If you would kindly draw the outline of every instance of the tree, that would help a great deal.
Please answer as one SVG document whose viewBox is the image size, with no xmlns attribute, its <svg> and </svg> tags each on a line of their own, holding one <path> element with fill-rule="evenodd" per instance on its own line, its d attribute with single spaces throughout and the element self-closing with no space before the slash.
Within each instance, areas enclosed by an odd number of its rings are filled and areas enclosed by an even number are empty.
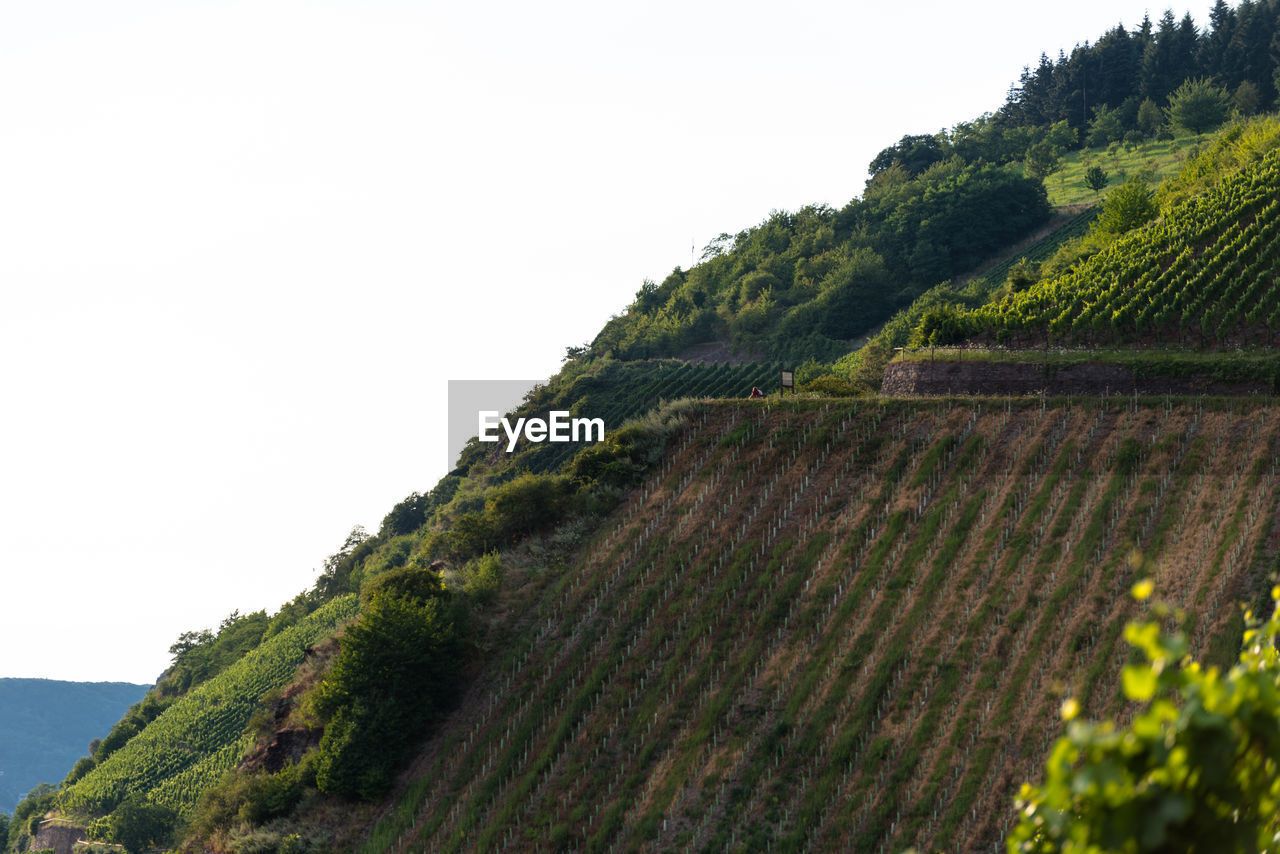
<svg viewBox="0 0 1280 854">
<path fill-rule="evenodd" d="M 1218 127 L 1227 119 L 1229 107 L 1229 98 L 1224 90 L 1203 79 L 1188 79 L 1170 97 L 1170 103 L 1167 111 L 1170 123 L 1198 135 Z"/>
<path fill-rule="evenodd" d="M 1261 95 L 1256 85 L 1252 81 L 1246 80 L 1239 84 L 1232 97 L 1232 103 L 1236 111 L 1245 116 L 1250 116 L 1256 113 L 1261 105 Z"/>
<path fill-rule="evenodd" d="M 379 575 L 362 590 L 364 604 L 358 621 L 347 628 L 340 638 L 340 651 L 333 667 L 315 692 L 316 707 L 327 721 L 316 766 L 318 788 L 327 794 L 374 799 L 386 791 L 406 748 L 439 710 L 450 705 L 458 660 L 457 635 L 449 593 L 436 572 L 404 567 Z"/>
<path fill-rule="evenodd" d="M 1018 796 L 1019 823 L 1010 836 L 1010 852 L 1171 851 L 1255 852 L 1273 850 L 1280 835 L 1280 684 L 1280 616 L 1273 605 L 1270 619 L 1262 623 L 1246 612 L 1243 650 L 1227 673 L 1191 661 L 1183 635 L 1165 633 L 1157 621 L 1127 625 L 1124 639 L 1147 660 L 1122 668 L 1122 690 L 1130 700 L 1145 704 L 1127 727 L 1076 720 L 1080 706 L 1070 698 L 1061 707 L 1068 730 L 1050 752 L 1044 781 L 1040 786 L 1024 785 Z M 1150 581 L 1135 584 L 1133 593 L 1140 601 L 1150 595 Z M 1170 616 L 1169 608 L 1156 604 L 1151 612 L 1158 621 Z M 1280 586 L 1272 590 L 1272 601 L 1280 601 Z"/>
<path fill-rule="evenodd" d="M 1137 114 L 1137 123 L 1140 130 L 1148 136 L 1154 137 L 1163 125 L 1165 120 L 1164 113 L 1152 99 L 1146 98 L 1139 106 Z"/>
<path fill-rule="evenodd" d="M 75 764 L 64 780 L 63 787 L 68 786 L 80 779 L 96 767 L 96 763 L 91 756 L 80 757 Z"/>
<path fill-rule="evenodd" d="M 643 313 L 650 313 L 658 307 L 658 292 L 659 286 L 651 279 L 645 278 L 640 289 L 636 292 L 636 298 L 632 305 L 633 310 Z"/>
<path fill-rule="evenodd" d="M 1226 0 L 1216 0 L 1209 14 L 1210 26 L 1203 39 L 1199 59 L 1199 65 L 1202 73 L 1220 80 L 1226 80 L 1230 58 L 1230 44 L 1232 40 L 1236 23 L 1236 13 L 1227 5 Z"/>
<path fill-rule="evenodd" d="M 126 851 L 134 854 L 155 846 L 166 846 L 172 838 L 173 827 L 178 815 L 170 808 L 148 802 L 143 795 L 133 795 L 122 802 L 113 810 L 109 819 L 110 836 L 112 841 L 123 846 Z"/>
<path fill-rule="evenodd" d="M 1061 120 L 1053 124 L 1045 136 L 1045 141 L 1051 146 L 1055 153 L 1060 155 L 1076 146 L 1078 139 L 1078 131 L 1070 126 L 1066 120 Z"/>
<path fill-rule="evenodd" d="M 1047 140 L 1035 144 L 1028 150 L 1024 163 L 1028 175 L 1041 181 L 1062 168 L 1061 159 Z"/>
<path fill-rule="evenodd" d="M 424 524 L 433 506 L 431 495 L 413 492 L 402 501 L 395 505 L 382 521 L 379 530 L 379 536 L 394 537 L 412 533 Z"/>
<path fill-rule="evenodd" d="M 945 146 L 946 138 L 944 133 L 937 135 L 904 135 L 898 143 L 879 152 L 869 165 L 868 172 L 873 177 L 895 165 L 901 166 L 911 177 L 923 172 L 930 166 L 947 158 L 948 154 Z"/>
<path fill-rule="evenodd" d="M 1145 46 L 1140 69 L 1140 87 L 1142 96 L 1159 101 L 1163 100 L 1185 77 L 1182 73 L 1184 66 L 1177 23 L 1171 10 L 1166 10 L 1161 17 L 1153 39 Z"/>
<path fill-rule="evenodd" d="M 1142 175 L 1133 175 L 1123 184 L 1112 191 L 1103 203 L 1103 209 L 1096 226 L 1099 231 L 1105 234 L 1120 235 L 1153 219 L 1159 210 L 1153 194 Z"/>
<path fill-rule="evenodd" d="M 1087 187 L 1095 192 L 1096 195 L 1107 186 L 1109 176 L 1099 165 L 1092 165 L 1086 171 L 1084 177 L 1084 181 Z"/>
<path fill-rule="evenodd" d="M 1087 139 L 1088 146 L 1099 147 L 1104 146 L 1123 137 L 1125 129 L 1118 110 L 1104 106 L 1096 107 L 1094 118 L 1090 123 Z"/>
</svg>

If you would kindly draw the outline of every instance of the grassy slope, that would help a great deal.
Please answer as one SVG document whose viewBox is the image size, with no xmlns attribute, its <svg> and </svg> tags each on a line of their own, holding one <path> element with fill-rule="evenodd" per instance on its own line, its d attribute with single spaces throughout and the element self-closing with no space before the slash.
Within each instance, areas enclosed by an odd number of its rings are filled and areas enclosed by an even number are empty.
<svg viewBox="0 0 1280 854">
<path fill-rule="evenodd" d="M 1124 593 L 1140 572 L 1153 575 L 1162 594 L 1197 615 L 1191 636 L 1200 652 L 1228 628 L 1232 598 L 1249 589 L 1273 554 L 1280 422 L 1262 405 L 1145 407 L 1114 403 L 1050 406 L 1001 402 L 709 405 L 646 487 L 616 513 L 569 573 L 509 578 L 510 631 L 493 660 L 418 759 L 414 781 L 375 833 L 365 851 L 487 850 L 565 845 L 600 851 L 644 846 L 789 850 L 847 842 L 863 852 L 914 844 L 968 850 L 997 841 L 1011 820 L 1011 793 L 1038 768 L 1057 724 L 1060 685 L 1069 687 L 1091 715 L 1126 713 L 1114 689 L 1124 654 L 1119 629 L 1137 608 Z"/>
<path fill-rule="evenodd" d="M 1187 134 L 1169 140 L 1151 141 L 1132 146 L 1117 143 L 1105 148 L 1087 149 L 1070 152 L 1062 158 L 1062 169 L 1048 177 L 1045 182 L 1051 204 L 1056 207 L 1080 204 L 1093 204 L 1109 189 L 1123 183 L 1128 176 L 1145 170 L 1153 176 L 1153 183 L 1157 183 L 1177 171 L 1193 148 L 1206 139 Z M 1099 194 L 1088 188 L 1084 181 L 1085 172 L 1093 165 L 1102 167 L 1108 176 L 1108 185 Z"/>
</svg>

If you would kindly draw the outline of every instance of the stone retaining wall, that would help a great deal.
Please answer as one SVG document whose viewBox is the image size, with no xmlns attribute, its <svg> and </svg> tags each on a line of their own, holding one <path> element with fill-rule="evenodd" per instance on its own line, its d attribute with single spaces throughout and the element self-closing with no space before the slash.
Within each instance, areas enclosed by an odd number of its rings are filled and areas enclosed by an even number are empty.
<svg viewBox="0 0 1280 854">
<path fill-rule="evenodd" d="M 84 827 L 72 823 L 56 820 L 46 820 L 41 823 L 35 836 L 30 845 L 32 851 L 52 850 L 58 854 L 73 854 L 73 846 L 84 837 Z"/>
<path fill-rule="evenodd" d="M 881 393 L 891 396 L 966 395 L 1109 395 L 1144 394 L 1248 396 L 1271 394 L 1270 384 L 1266 382 L 1223 382 L 1204 377 L 1154 378 L 1136 379 L 1132 368 L 1111 364 L 1089 363 L 1047 368 L 1041 364 L 977 361 L 917 361 L 913 362 L 891 362 L 886 366 Z"/>
</svg>

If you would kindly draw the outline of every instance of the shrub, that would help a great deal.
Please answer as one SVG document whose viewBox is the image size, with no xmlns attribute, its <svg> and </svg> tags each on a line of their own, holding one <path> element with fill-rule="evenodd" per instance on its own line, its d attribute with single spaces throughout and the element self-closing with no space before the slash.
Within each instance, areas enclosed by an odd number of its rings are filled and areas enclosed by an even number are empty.
<svg viewBox="0 0 1280 854">
<path fill-rule="evenodd" d="M 113 811 L 109 819 L 109 832 L 110 840 L 124 847 L 128 853 L 141 852 L 151 847 L 167 845 L 172 837 L 172 830 L 177 817 L 176 812 L 168 807 L 148 802 L 143 795 L 133 795 L 121 802 Z"/>
<path fill-rule="evenodd" d="M 386 792 L 405 749 L 439 710 L 451 704 L 457 668 L 458 645 L 452 610 L 447 606 L 450 595 L 436 572 L 404 567 L 375 578 L 363 592 L 364 603 L 359 620 L 347 628 L 340 640 L 340 651 L 332 669 L 317 689 L 314 705 L 327 721 L 316 761 L 316 784 L 325 793 L 372 800 Z"/>
<path fill-rule="evenodd" d="M 491 601 L 498 592 L 502 575 L 501 561 L 497 552 L 489 552 L 479 557 L 467 562 L 460 573 L 462 580 L 462 590 L 475 601 L 482 604 Z"/>
<path fill-rule="evenodd" d="M 1122 669 L 1122 687 L 1128 698 L 1146 705 L 1127 727 L 1074 720 L 1079 706 L 1071 699 L 1062 706 L 1068 729 L 1050 753 L 1045 782 L 1040 786 L 1024 785 L 1018 798 L 1020 821 L 1010 838 L 1010 852 L 1104 851 L 1270 851 L 1280 834 L 1280 654 L 1277 650 L 1280 619 L 1273 606 L 1272 617 L 1263 624 L 1248 614 L 1239 661 L 1225 674 L 1215 667 L 1203 668 L 1187 656 L 1187 641 L 1179 634 L 1166 634 L 1157 622 L 1129 624 L 1124 639 L 1147 660 Z M 1150 594 L 1150 582 L 1140 582 L 1133 590 L 1138 599 Z M 1159 619 L 1169 616 L 1168 609 L 1157 605 L 1152 612 Z M 1279 586 L 1272 591 L 1272 600 L 1280 600 Z"/>
<path fill-rule="evenodd" d="M 491 490 L 486 497 L 486 513 L 493 531 L 498 538 L 510 543 L 544 527 L 567 514 L 572 505 L 575 493 L 571 479 L 566 476 L 525 473 L 511 481 Z"/>
<path fill-rule="evenodd" d="M 1156 216 L 1158 209 L 1154 194 L 1148 186 L 1144 176 L 1135 174 L 1110 193 L 1103 203 L 1103 208 L 1096 225 L 1097 230 L 1103 234 L 1120 235 L 1146 223 Z"/>
</svg>

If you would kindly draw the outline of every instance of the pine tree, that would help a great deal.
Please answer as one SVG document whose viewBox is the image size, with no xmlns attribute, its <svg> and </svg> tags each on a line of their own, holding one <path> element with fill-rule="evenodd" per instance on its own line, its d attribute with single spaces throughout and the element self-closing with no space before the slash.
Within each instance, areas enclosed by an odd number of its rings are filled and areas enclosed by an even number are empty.
<svg viewBox="0 0 1280 854">
<path fill-rule="evenodd" d="M 1226 4 L 1226 0 L 1216 0 L 1210 15 L 1210 28 L 1202 39 L 1198 63 L 1200 74 L 1227 83 L 1227 66 L 1229 59 L 1228 53 L 1235 27 L 1236 17 L 1234 10 Z"/>
<path fill-rule="evenodd" d="M 1177 53 L 1178 47 L 1177 26 L 1171 10 L 1166 10 L 1161 18 L 1153 41 L 1146 47 L 1141 61 L 1140 88 L 1142 96 L 1162 103 L 1181 81 L 1176 76 L 1178 69 Z"/>
<path fill-rule="evenodd" d="M 1258 89 L 1263 104 L 1271 104 L 1277 96 L 1273 75 L 1275 66 L 1270 51 L 1276 32 L 1275 13 L 1269 5 L 1243 0 L 1236 11 L 1236 25 L 1228 48 L 1229 70 L 1222 82 L 1232 90 L 1244 81 L 1252 82 Z"/>
</svg>

